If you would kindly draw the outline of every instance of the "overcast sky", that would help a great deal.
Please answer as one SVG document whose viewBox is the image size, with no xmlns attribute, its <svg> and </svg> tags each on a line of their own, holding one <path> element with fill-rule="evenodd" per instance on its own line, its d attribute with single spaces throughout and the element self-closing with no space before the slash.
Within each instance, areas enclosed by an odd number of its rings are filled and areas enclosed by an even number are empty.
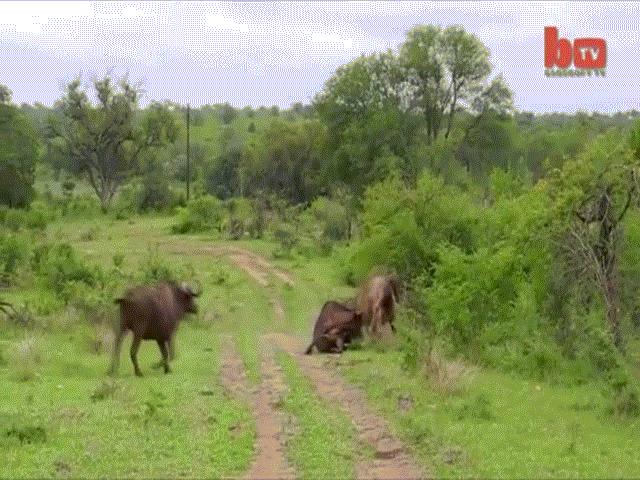
<svg viewBox="0 0 640 480">
<path fill-rule="evenodd" d="M 121 2 L 0 2 L 0 82 L 12 88 L 15 102 L 52 104 L 61 95 L 63 85 L 81 72 L 86 79 L 112 70 L 117 75 L 128 71 L 131 79 L 144 81 L 146 101 L 167 99 L 195 105 L 228 101 L 235 106 L 279 105 L 284 108 L 297 101 L 308 103 L 337 67 L 364 53 L 398 47 L 408 29 L 417 24 L 461 25 L 478 36 L 490 50 L 495 72 L 501 72 L 514 92 L 517 107 L 522 110 L 553 111 L 598 110 L 608 112 L 640 108 L 640 4 L 616 2 L 511 2 L 312 2 Z M 558 26 L 561 38 L 602 37 L 607 41 L 607 78 L 545 78 L 543 32 L 545 24 Z"/>
</svg>

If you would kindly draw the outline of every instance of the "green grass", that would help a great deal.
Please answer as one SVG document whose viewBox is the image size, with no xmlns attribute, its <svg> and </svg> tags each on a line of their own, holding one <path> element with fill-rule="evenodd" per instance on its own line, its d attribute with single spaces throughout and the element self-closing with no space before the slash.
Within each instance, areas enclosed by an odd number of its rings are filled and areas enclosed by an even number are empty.
<svg viewBox="0 0 640 480">
<path fill-rule="evenodd" d="M 317 478 L 344 479 L 355 478 L 355 463 L 359 449 L 354 428 L 349 419 L 330 405 L 318 400 L 309 381 L 298 368 L 294 360 L 287 354 L 280 352 L 277 358 L 282 368 L 288 385 L 289 391 L 282 404 L 284 410 L 295 417 L 295 432 L 288 443 L 288 452 L 291 463 L 295 466 L 298 478 L 319 479 Z"/>
<path fill-rule="evenodd" d="M 412 446 L 423 464 L 434 466 L 437 477 L 526 478 L 636 478 L 640 472 L 640 458 L 635 454 L 640 448 L 640 420 L 615 419 L 606 412 L 607 403 L 598 385 L 565 387 L 527 381 L 491 371 L 480 371 L 465 392 L 450 396 L 435 393 L 425 378 L 407 373 L 400 368 L 401 356 L 395 352 L 382 353 L 364 350 L 349 352 L 342 357 L 340 370 L 350 381 L 363 388 L 373 404 L 392 424 L 399 437 Z M 398 403 L 401 398 L 410 398 L 413 405 L 406 413 L 399 411 Z"/>
<path fill-rule="evenodd" d="M 173 374 L 165 375 L 149 366 L 158 359 L 157 346 L 151 342 L 143 342 L 139 360 L 146 377 L 139 379 L 133 377 L 128 355 L 123 355 L 119 376 L 112 380 L 105 375 L 109 362 L 109 354 L 95 355 L 87 350 L 83 328 L 61 333 L 48 332 L 36 338 L 42 358 L 34 368 L 34 377 L 26 382 L 16 378 L 13 366 L 9 363 L 0 368 L 0 458 L 0 477 L 25 478 L 56 476 L 65 473 L 78 477 L 114 477 L 137 476 L 151 477 L 200 476 L 214 477 L 244 472 L 252 455 L 254 426 L 251 414 L 246 406 L 226 397 L 218 383 L 218 343 L 216 335 L 186 325 L 181 329 L 179 348 Z M 21 332 L 8 339 L 9 347 L 20 338 Z"/>
</svg>

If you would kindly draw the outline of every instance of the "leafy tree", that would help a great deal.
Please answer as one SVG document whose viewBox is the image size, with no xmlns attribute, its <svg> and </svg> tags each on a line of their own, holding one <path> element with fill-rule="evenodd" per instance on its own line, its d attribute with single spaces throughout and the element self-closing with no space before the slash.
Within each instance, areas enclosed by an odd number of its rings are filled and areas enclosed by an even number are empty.
<svg viewBox="0 0 640 480">
<path fill-rule="evenodd" d="M 587 288 L 593 285 L 601 295 L 605 308 L 606 321 L 614 343 L 621 348 L 623 344 L 620 305 L 620 281 L 618 267 L 618 258 L 623 238 L 622 223 L 631 206 L 637 205 L 640 194 L 639 187 L 640 158 L 634 154 L 634 138 L 630 144 L 619 135 L 612 133 L 602 137 L 580 156 L 565 163 L 562 169 L 553 171 L 550 184 L 550 193 L 555 202 L 556 216 L 556 235 L 561 256 L 574 281 L 585 283 Z"/>
<path fill-rule="evenodd" d="M 240 167 L 238 171 L 241 195 L 251 192 L 261 191 L 277 193 L 294 202 L 300 202 L 312 199 L 317 189 L 317 173 L 320 169 L 323 149 L 326 142 L 326 135 L 324 127 L 320 122 L 308 120 L 293 122 L 287 122 L 281 119 L 273 119 L 269 125 L 260 132 L 257 141 L 250 143 L 244 150 Z"/>
<path fill-rule="evenodd" d="M 338 68 L 334 74 L 325 84 L 323 90 L 314 98 L 314 108 L 322 120 L 327 124 L 336 144 L 340 142 L 340 133 L 352 123 L 360 121 L 368 115 L 381 110 L 390 105 L 399 108 L 401 104 L 406 106 L 410 93 L 402 89 L 407 85 L 395 55 L 390 50 L 385 52 L 372 54 L 367 56 L 363 55 L 349 63 Z"/>
<path fill-rule="evenodd" d="M 237 111 L 228 103 L 224 103 L 221 108 L 220 113 L 220 118 L 223 124 L 228 125 L 237 117 Z"/>
<path fill-rule="evenodd" d="M 0 102 L 0 159 L 0 203 L 12 207 L 23 207 L 29 204 L 33 196 L 33 189 L 35 166 L 38 156 L 39 144 L 35 130 L 27 118 L 14 106 L 9 104 L 8 102 Z M 4 89 L 0 88 L 0 93 Z"/>
<path fill-rule="evenodd" d="M 118 88 L 113 83 L 111 77 L 107 75 L 102 79 L 94 79 L 93 84 L 98 103 L 94 104 L 89 100 L 87 92 L 81 89 L 81 83 L 79 78 L 70 83 L 62 100 L 63 121 L 51 123 L 57 137 L 62 140 L 63 151 L 69 161 L 68 167 L 72 172 L 86 174 L 101 203 L 102 210 L 107 211 L 116 192 L 126 176 L 134 167 L 140 155 L 150 149 L 174 141 L 177 136 L 177 126 L 173 115 L 166 106 L 159 104 L 152 105 L 140 124 L 136 125 L 135 118 L 140 92 L 138 87 L 130 84 L 126 77 L 120 80 Z"/>
<path fill-rule="evenodd" d="M 415 96 L 411 103 L 423 113 L 427 127 L 427 135 L 430 140 L 435 140 L 443 129 L 445 138 L 449 136 L 457 110 L 461 104 L 470 103 L 477 92 L 481 90 L 491 70 L 488 50 L 477 37 L 467 32 L 460 26 L 452 26 L 444 29 L 431 25 L 414 26 L 407 34 L 407 38 L 400 48 L 399 61 L 407 70 L 407 75 L 411 83 L 415 88 Z"/>
<path fill-rule="evenodd" d="M 235 195 L 240 195 L 244 193 L 241 189 L 239 174 L 239 170 L 244 147 L 244 141 L 233 128 L 229 126 L 222 129 L 220 139 L 220 144 L 221 153 L 214 160 L 211 164 L 205 167 L 205 187 L 207 192 L 219 198 L 225 199 Z"/>
</svg>

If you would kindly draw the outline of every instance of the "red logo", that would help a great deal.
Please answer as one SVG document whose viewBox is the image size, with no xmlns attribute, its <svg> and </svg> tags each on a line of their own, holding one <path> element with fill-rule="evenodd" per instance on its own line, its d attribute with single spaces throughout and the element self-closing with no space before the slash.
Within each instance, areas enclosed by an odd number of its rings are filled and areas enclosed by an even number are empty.
<svg viewBox="0 0 640 480">
<path fill-rule="evenodd" d="M 550 68 L 557 67 L 561 69 L 567 69 L 572 65 L 577 69 L 605 69 L 607 56 L 605 39 L 599 38 L 576 38 L 572 45 L 571 41 L 565 38 L 559 38 L 557 28 L 552 26 L 548 26 L 544 28 L 545 50 L 545 67 Z"/>
</svg>

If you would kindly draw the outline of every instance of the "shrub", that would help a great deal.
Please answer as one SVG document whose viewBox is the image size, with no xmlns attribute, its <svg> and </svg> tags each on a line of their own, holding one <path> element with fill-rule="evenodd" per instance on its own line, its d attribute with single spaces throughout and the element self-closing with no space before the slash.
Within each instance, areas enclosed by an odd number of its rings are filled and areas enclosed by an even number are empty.
<svg viewBox="0 0 640 480">
<path fill-rule="evenodd" d="M 88 265 L 83 262 L 77 256 L 71 245 L 64 243 L 51 246 L 47 245 L 42 245 L 34 251 L 33 262 L 35 270 L 41 275 L 48 287 L 68 301 L 73 288 L 72 283 L 83 283 L 94 288 L 103 282 L 103 274 L 97 267 Z"/>
<path fill-rule="evenodd" d="M 5 436 L 9 438 L 15 438 L 21 445 L 42 443 L 46 442 L 47 437 L 45 429 L 41 426 L 23 425 L 14 425 L 6 429 Z"/>
<path fill-rule="evenodd" d="M 402 277 L 408 279 L 425 272 L 430 272 L 433 264 L 437 259 L 436 247 L 443 243 L 454 245 L 464 252 L 471 252 L 475 247 L 479 236 L 476 230 L 480 215 L 469 196 L 455 187 L 445 185 L 441 179 L 425 172 L 418 180 L 415 188 L 408 187 L 395 175 L 380 183 L 369 187 L 365 193 L 362 216 L 362 241 L 353 247 L 346 267 L 350 270 L 346 273 L 356 281 L 364 280 L 374 265 L 389 265 Z"/>
<path fill-rule="evenodd" d="M 0 308 L 0 314 L 4 314 L 9 321 L 15 325 L 24 328 L 33 327 L 36 322 L 36 318 L 29 306 L 26 303 L 21 306 L 14 307 L 5 305 Z"/>
<path fill-rule="evenodd" d="M 345 240 L 349 237 L 350 222 L 347 207 L 335 200 L 323 197 L 319 197 L 313 202 L 309 208 L 315 220 L 322 227 L 322 236 L 328 240 L 335 241 Z"/>
<path fill-rule="evenodd" d="M 164 281 L 179 281 L 182 276 L 182 272 L 164 259 L 160 254 L 158 249 L 154 249 L 142 260 L 138 270 L 139 271 L 140 279 L 143 283 L 154 283 Z"/>
<path fill-rule="evenodd" d="M 220 229 L 224 213 L 223 202 L 217 198 L 209 195 L 204 195 L 189 202 L 187 206 L 179 210 L 178 217 L 178 223 L 172 226 L 173 233 L 178 233 L 201 232 L 216 229 Z"/>
<path fill-rule="evenodd" d="M 93 195 L 84 194 L 82 195 L 77 195 L 67 200 L 63 203 L 62 212 L 64 216 L 77 217 L 99 217 L 102 213 L 99 202 Z"/>
<path fill-rule="evenodd" d="M 28 247 L 28 243 L 25 237 L 14 234 L 0 235 L 0 284 L 8 284 L 18 268 L 26 259 L 29 252 Z"/>
<path fill-rule="evenodd" d="M 33 208 L 28 210 L 16 209 L 8 209 L 4 215 L 3 223 L 9 230 L 16 231 L 26 229 L 43 231 L 46 228 L 48 219 L 48 214 L 41 204 L 34 203 Z"/>
<path fill-rule="evenodd" d="M 612 405 L 612 410 L 616 415 L 624 417 L 636 417 L 640 415 L 640 396 L 637 388 L 628 385 L 615 393 Z"/>
<path fill-rule="evenodd" d="M 237 240 L 246 235 L 257 238 L 262 234 L 264 218 L 263 219 L 261 210 L 259 215 L 254 211 L 254 206 L 250 200 L 245 198 L 233 198 L 226 201 L 227 217 L 224 223 L 224 228 L 230 239 Z"/>
<path fill-rule="evenodd" d="M 281 257 L 285 258 L 290 257 L 293 249 L 298 244 L 298 239 L 294 227 L 286 223 L 283 223 L 278 226 L 274 232 L 274 237 L 280 246 L 273 253 L 276 258 Z"/>
</svg>

